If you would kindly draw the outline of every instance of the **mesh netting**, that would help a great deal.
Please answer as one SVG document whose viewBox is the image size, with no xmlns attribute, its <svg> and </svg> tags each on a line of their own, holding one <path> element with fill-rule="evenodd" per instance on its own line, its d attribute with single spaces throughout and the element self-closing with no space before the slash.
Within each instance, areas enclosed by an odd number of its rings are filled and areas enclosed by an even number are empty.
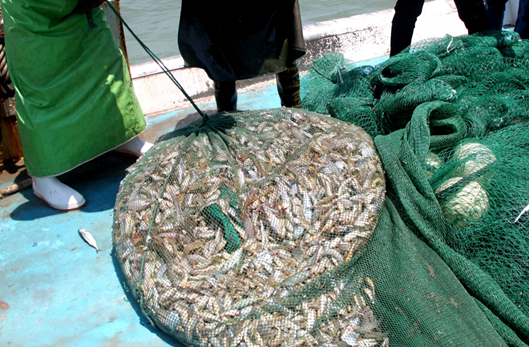
<svg viewBox="0 0 529 347">
<path fill-rule="evenodd" d="M 453 149 L 438 153 L 442 163 L 430 181 L 439 199 L 444 214 L 456 227 L 454 231 L 446 235 L 446 242 L 455 250 L 474 262 L 491 275 L 510 299 L 525 315 L 529 316 L 529 299 L 527 295 L 529 287 L 529 235 L 527 231 L 527 216 L 517 219 L 523 209 L 529 202 L 527 196 L 529 189 L 529 170 L 527 163 L 529 144 L 529 131 L 527 122 L 521 122 L 488 134 L 478 140 L 472 139 L 465 140 Z"/>
<path fill-rule="evenodd" d="M 197 125 L 173 133 L 141 158 L 120 186 L 114 215 L 113 238 L 116 254 L 124 274 L 143 311 L 153 324 L 189 346 L 526 346 L 529 342 L 529 303 L 526 290 L 529 282 L 529 216 L 522 213 L 528 204 L 529 174 L 527 165 L 529 142 L 527 95 L 529 88 L 529 44 L 510 31 L 426 40 L 377 66 L 350 66 L 339 52 L 316 60 L 302 82 L 302 102 L 307 110 L 281 109 L 215 115 Z"/>
<path fill-rule="evenodd" d="M 371 237 L 376 225 L 385 194 L 384 173 L 372 140 L 367 133 L 355 125 L 307 111 L 283 109 L 213 115 L 207 122 L 178 131 L 159 143 L 137 163 L 121 185 L 116 204 L 113 237 L 116 254 L 128 283 L 145 314 L 154 325 L 189 345 L 206 346 L 241 346 L 355 345 L 359 341 L 374 345 L 388 345 L 387 334 L 381 330 L 379 318 L 373 312 L 376 285 L 369 274 L 353 275 L 352 268 Z"/>
<path fill-rule="evenodd" d="M 354 270 L 369 275 L 378 289 L 374 311 L 392 346 L 458 345 L 463 346 L 482 346 L 495 345 L 526 346 L 529 342 L 529 299 L 527 289 L 529 281 L 529 216 L 522 213 L 528 207 L 529 111 L 527 94 L 529 90 L 528 42 L 512 32 L 493 32 L 460 37 L 450 37 L 426 40 L 389 59 L 366 74 L 351 73 L 359 68 L 341 61 L 337 68 L 345 79 L 317 83 L 316 76 L 321 75 L 311 69 L 302 82 L 302 102 L 306 107 L 364 127 L 373 136 L 387 176 L 387 197 L 376 230 L 361 257 L 369 260 L 355 264 Z M 325 66 L 338 60 L 334 54 L 332 58 L 322 57 L 316 66 Z M 345 85 L 365 87 L 360 92 L 344 93 Z M 332 97 L 317 99 L 320 89 Z"/>
</svg>

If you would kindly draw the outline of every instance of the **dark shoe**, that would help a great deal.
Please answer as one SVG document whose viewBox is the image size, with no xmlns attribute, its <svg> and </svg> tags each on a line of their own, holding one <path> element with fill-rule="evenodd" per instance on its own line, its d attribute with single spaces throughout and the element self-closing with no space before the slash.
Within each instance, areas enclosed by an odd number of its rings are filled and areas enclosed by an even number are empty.
<svg viewBox="0 0 529 347">
<path fill-rule="evenodd" d="M 287 68 L 287 70 L 277 74 L 276 76 L 276 80 L 278 92 L 280 97 L 282 106 L 286 107 L 301 108 L 300 91 L 300 87 L 299 72 L 298 67 L 295 65 L 292 67 Z"/>
<path fill-rule="evenodd" d="M 234 81 L 222 82 L 214 81 L 215 96 L 217 107 L 217 112 L 230 111 L 235 111 L 237 107 L 237 99 L 236 82 Z"/>
</svg>

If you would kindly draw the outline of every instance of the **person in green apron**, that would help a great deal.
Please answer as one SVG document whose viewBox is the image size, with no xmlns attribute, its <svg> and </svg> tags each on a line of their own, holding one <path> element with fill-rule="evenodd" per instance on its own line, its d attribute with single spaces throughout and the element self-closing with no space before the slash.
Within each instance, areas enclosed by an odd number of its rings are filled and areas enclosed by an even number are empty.
<svg viewBox="0 0 529 347">
<path fill-rule="evenodd" d="M 57 210 L 70 210 L 82 207 L 86 202 L 81 194 L 58 180 L 57 176 L 113 149 L 126 154 L 139 156 L 153 146 L 137 136 L 147 127 L 144 117 L 134 92 L 126 61 L 114 40 L 103 10 L 99 6 L 104 0 L 79 1 L 67 0 L 1 0 L 4 25 L 6 54 L 8 66 L 16 92 L 15 96 L 19 132 L 26 168 L 32 178 L 34 195 Z"/>
<path fill-rule="evenodd" d="M 182 0 L 181 14 L 178 35 L 178 45 L 186 66 L 202 68 L 214 82 L 217 111 L 236 111 L 237 102 L 236 81 L 275 72 L 278 91 L 283 107 L 301 107 L 299 92 L 299 71 L 295 61 L 305 54 L 305 50 L 298 0 L 271 0 L 257 3 L 244 0 L 228 0 L 224 1 L 212 0 L 197 1 L 193 0 Z"/>
</svg>

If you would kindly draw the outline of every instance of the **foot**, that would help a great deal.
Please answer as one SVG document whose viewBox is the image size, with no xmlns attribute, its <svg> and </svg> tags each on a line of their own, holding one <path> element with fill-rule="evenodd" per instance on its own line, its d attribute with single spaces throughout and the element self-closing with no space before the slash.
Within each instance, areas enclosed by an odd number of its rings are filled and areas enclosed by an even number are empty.
<svg viewBox="0 0 529 347">
<path fill-rule="evenodd" d="M 116 154 L 138 157 L 147 152 L 153 145 L 152 143 L 146 142 L 142 140 L 138 135 L 115 149 Z"/>
<path fill-rule="evenodd" d="M 55 177 L 33 177 L 32 180 L 33 190 L 36 197 L 50 206 L 55 209 L 63 211 L 66 211 L 78 209 L 85 205 L 86 201 L 82 195 L 73 189 L 62 183 Z"/>
</svg>

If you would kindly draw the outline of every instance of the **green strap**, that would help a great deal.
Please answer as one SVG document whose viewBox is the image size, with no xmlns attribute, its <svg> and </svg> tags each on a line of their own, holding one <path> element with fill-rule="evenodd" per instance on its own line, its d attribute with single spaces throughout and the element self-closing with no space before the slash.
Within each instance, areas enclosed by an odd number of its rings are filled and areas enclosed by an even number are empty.
<svg viewBox="0 0 529 347">
<path fill-rule="evenodd" d="M 216 204 L 213 204 L 206 207 L 204 211 L 206 216 L 214 219 L 222 225 L 225 240 L 226 240 L 225 250 L 230 253 L 231 253 L 238 249 L 241 245 L 240 241 L 240 237 L 230 220 L 222 211 L 220 207 Z"/>
<path fill-rule="evenodd" d="M 206 113 L 199 109 L 190 96 L 186 92 L 182 86 L 173 75 L 170 71 L 163 63 L 161 59 L 159 58 L 144 44 L 123 19 L 119 12 L 112 6 L 108 0 L 105 0 L 109 7 L 120 20 L 130 33 L 138 42 L 140 45 L 147 53 L 158 65 L 162 70 L 176 86 L 184 95 L 186 98 L 192 105 L 202 118 L 204 125 L 209 119 Z"/>
</svg>

